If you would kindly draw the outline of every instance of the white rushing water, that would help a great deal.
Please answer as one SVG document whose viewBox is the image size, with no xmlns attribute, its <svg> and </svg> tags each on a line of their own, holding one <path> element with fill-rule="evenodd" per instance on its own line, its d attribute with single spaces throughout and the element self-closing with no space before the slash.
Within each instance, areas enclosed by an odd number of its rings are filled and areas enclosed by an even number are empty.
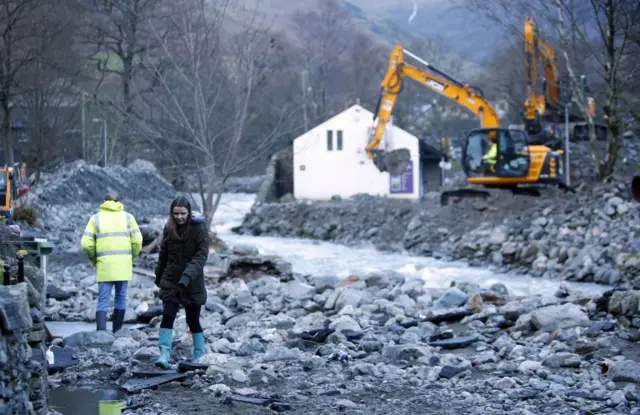
<svg viewBox="0 0 640 415">
<path fill-rule="evenodd" d="M 257 247 L 261 253 L 278 255 L 291 262 L 294 272 L 313 275 L 336 275 L 342 277 L 377 270 L 392 270 L 408 274 L 419 275 L 424 279 L 428 286 L 444 288 L 449 286 L 452 281 L 477 283 L 484 288 L 498 282 L 505 284 L 511 293 L 518 295 L 526 295 L 539 293 L 553 294 L 563 281 L 549 280 L 511 274 L 504 274 L 490 268 L 475 268 L 462 263 L 441 261 L 431 258 L 395 253 L 383 253 L 371 247 L 348 247 L 332 243 L 307 240 L 303 239 L 238 235 L 231 232 L 231 228 L 240 224 L 246 212 L 250 210 L 255 196 L 250 194 L 224 194 L 219 208 L 214 218 L 214 227 L 219 237 L 229 244 L 249 244 Z M 608 287 L 596 284 L 580 283 L 566 283 L 569 287 L 581 291 L 586 295 L 593 295 L 606 291 Z"/>
</svg>

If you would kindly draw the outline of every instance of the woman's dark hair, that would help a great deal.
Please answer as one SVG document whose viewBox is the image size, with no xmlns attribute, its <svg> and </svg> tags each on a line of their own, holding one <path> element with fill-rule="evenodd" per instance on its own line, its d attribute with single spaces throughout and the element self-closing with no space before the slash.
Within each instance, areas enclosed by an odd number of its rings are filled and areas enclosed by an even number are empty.
<svg viewBox="0 0 640 415">
<path fill-rule="evenodd" d="M 167 223 L 167 229 L 168 235 L 171 239 L 176 240 L 183 240 L 189 232 L 191 224 L 192 214 L 192 210 L 191 205 L 187 198 L 183 196 L 177 196 L 172 202 L 170 206 L 169 213 L 169 217 Z M 188 216 L 185 225 L 181 227 L 177 225 L 173 217 L 173 211 L 175 207 L 181 207 L 186 208 L 188 212 Z"/>
</svg>

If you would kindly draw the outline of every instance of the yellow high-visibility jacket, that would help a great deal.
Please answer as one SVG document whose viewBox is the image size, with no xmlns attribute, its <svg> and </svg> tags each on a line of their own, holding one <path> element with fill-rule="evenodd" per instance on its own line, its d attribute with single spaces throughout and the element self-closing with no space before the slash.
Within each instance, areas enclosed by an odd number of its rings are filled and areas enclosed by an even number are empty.
<svg viewBox="0 0 640 415">
<path fill-rule="evenodd" d="M 100 211 L 91 217 L 87 224 L 81 240 L 81 247 L 96 268 L 97 282 L 128 281 L 132 279 L 133 262 L 140 253 L 142 246 L 142 235 L 133 215 L 126 212 L 123 205 L 119 202 L 111 201 L 105 201 L 100 207 Z"/>
<path fill-rule="evenodd" d="M 494 164 L 496 163 L 497 155 L 497 147 L 496 143 L 493 143 L 488 151 L 483 157 L 483 158 L 486 162 L 490 164 Z"/>
</svg>

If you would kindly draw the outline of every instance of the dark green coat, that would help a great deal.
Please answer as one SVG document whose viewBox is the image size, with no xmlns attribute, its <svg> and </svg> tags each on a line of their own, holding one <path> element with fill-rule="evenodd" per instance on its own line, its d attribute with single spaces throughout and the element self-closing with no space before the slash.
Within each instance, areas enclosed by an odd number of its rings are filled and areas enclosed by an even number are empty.
<svg viewBox="0 0 640 415">
<path fill-rule="evenodd" d="M 172 240 L 168 235 L 166 228 L 163 232 L 163 240 L 160 246 L 160 255 L 155 271 L 155 283 L 160 289 L 160 298 L 165 301 L 170 299 L 178 302 L 184 306 L 197 305 L 205 305 L 207 298 L 207 294 L 205 286 L 203 269 L 207 260 L 209 251 L 209 236 L 205 223 L 200 219 L 193 219 L 188 235 L 181 241 Z"/>
</svg>

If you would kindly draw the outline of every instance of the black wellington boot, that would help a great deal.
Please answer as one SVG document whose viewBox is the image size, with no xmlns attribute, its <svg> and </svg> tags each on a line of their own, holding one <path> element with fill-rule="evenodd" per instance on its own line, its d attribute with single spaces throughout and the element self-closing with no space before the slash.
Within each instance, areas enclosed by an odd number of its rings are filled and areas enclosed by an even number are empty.
<svg viewBox="0 0 640 415">
<path fill-rule="evenodd" d="M 115 333 L 122 328 L 124 320 L 126 310 L 116 309 L 114 309 L 113 316 L 113 322 L 112 320 L 113 326 L 113 333 Z"/>
<path fill-rule="evenodd" d="M 102 330 L 106 330 L 107 320 L 107 313 L 102 311 L 98 311 L 97 313 L 96 311 L 96 326 L 97 326 L 96 330 L 98 331 Z"/>
</svg>

